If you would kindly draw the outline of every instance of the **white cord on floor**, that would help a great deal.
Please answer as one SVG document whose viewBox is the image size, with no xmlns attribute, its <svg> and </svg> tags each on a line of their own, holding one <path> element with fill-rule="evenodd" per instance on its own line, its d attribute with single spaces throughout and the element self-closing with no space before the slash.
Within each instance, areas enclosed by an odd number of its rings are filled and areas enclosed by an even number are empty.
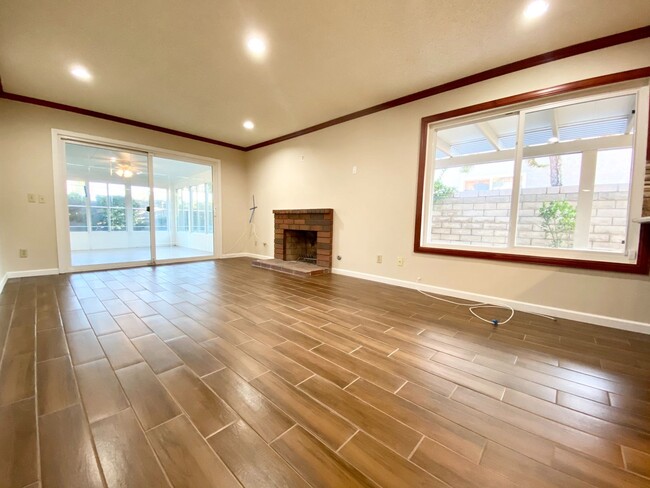
<svg viewBox="0 0 650 488">
<path fill-rule="evenodd" d="M 492 305 L 484 302 L 474 303 L 462 303 L 439 297 L 425 292 L 419 289 L 418 292 L 430 298 L 459 306 L 463 306 L 468 307 L 470 313 L 481 321 L 495 325 L 500 325 L 505 324 L 511 320 L 514 316 L 515 312 L 514 308 L 507 305 L 500 306 L 498 305 Z M 510 316 L 503 321 L 498 321 L 497 319 L 489 320 L 478 315 L 474 310 L 481 308 L 490 308 L 505 309 L 510 311 Z M 555 321 L 557 320 L 553 317 L 542 314 L 530 312 L 525 312 L 530 314 L 543 317 Z"/>
</svg>

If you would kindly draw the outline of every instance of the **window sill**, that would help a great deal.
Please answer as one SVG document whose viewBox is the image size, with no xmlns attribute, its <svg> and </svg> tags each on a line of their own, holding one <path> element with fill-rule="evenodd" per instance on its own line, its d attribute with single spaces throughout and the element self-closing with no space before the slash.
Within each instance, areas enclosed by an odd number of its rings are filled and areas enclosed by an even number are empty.
<svg viewBox="0 0 650 488">
<path fill-rule="evenodd" d="M 637 259 L 636 263 L 621 263 L 570 258 L 565 258 L 496 252 L 427 247 L 420 244 L 417 240 L 419 236 L 417 234 L 414 249 L 414 253 L 441 255 L 500 261 L 560 267 L 624 273 L 646 275 L 650 272 L 650 227 L 644 225 L 641 229 Z"/>
</svg>

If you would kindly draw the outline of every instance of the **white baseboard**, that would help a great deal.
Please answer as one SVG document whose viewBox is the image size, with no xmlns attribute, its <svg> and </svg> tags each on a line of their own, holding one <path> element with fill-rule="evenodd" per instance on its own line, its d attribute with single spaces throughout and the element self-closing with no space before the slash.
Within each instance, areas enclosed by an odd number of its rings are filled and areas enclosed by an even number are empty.
<svg viewBox="0 0 650 488">
<path fill-rule="evenodd" d="M 241 253 L 231 253 L 222 255 L 221 258 L 226 259 L 244 257 L 246 257 L 258 259 L 273 259 L 273 258 L 269 256 L 256 254 L 252 253 L 243 252 Z"/>
<path fill-rule="evenodd" d="M 484 302 L 497 305 L 507 305 L 518 311 L 536 313 L 608 327 L 635 332 L 650 334 L 650 323 L 639 322 L 615 317 L 592 314 L 571 310 L 518 301 L 446 288 L 376 275 L 337 268 L 332 268 L 331 273 L 407 288 L 479 302 Z"/>
<path fill-rule="evenodd" d="M 1 294 L 8 279 L 7 273 L 6 272 L 0 280 L 0 294 Z"/>
<path fill-rule="evenodd" d="M 42 269 L 19 271 L 7 272 L 6 275 L 8 279 L 16 278 L 31 277 L 52 275 L 56 275 L 60 273 L 58 268 L 52 268 L 50 269 Z"/>
</svg>

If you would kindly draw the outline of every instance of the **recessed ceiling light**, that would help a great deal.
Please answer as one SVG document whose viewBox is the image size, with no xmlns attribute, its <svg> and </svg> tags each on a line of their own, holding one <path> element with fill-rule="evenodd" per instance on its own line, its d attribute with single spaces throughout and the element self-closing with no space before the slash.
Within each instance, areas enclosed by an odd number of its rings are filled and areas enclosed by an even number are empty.
<svg viewBox="0 0 650 488">
<path fill-rule="evenodd" d="M 75 65 L 70 68 L 70 73 L 76 78 L 82 81 L 88 81 L 92 80 L 92 74 L 88 70 L 88 69 L 83 66 L 79 65 Z"/>
<path fill-rule="evenodd" d="M 261 37 L 257 36 L 252 36 L 247 39 L 246 44 L 248 50 L 252 54 L 257 57 L 261 57 L 266 53 L 267 47 L 266 43 Z"/>
<path fill-rule="evenodd" d="M 524 12 L 524 17 L 531 19 L 536 18 L 544 14 L 548 9 L 549 5 L 547 1 L 543 0 L 535 0 L 529 3 Z"/>
<path fill-rule="evenodd" d="M 253 122 L 249 120 L 247 120 L 243 123 L 243 127 L 248 130 L 252 130 L 255 126 Z"/>
</svg>

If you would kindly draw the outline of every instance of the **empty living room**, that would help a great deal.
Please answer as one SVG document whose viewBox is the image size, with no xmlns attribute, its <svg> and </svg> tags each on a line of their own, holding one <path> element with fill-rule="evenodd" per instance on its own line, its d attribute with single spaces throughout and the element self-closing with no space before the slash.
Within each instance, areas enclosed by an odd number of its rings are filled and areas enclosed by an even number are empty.
<svg viewBox="0 0 650 488">
<path fill-rule="evenodd" d="M 650 2 L 643 0 L 351 0 L 86 1 L 4 0 L 0 4 L 0 488 L 373 488 L 650 487 Z"/>
</svg>

